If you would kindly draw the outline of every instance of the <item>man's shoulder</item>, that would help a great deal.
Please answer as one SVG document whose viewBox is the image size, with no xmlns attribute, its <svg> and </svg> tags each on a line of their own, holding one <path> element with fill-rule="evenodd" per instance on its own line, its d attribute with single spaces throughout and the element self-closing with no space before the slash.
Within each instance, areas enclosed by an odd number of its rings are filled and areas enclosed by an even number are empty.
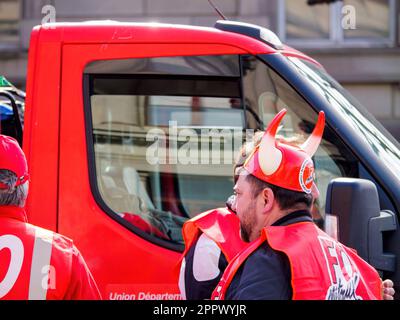
<svg viewBox="0 0 400 320">
<path fill-rule="evenodd" d="M 289 259 L 284 253 L 274 250 L 269 246 L 267 242 L 265 242 L 257 248 L 246 260 L 243 265 L 244 273 L 251 276 L 255 273 L 260 272 L 266 275 L 276 273 L 286 273 L 290 270 Z"/>
<path fill-rule="evenodd" d="M 66 236 L 48 229 L 37 226 L 28 223 L 30 229 L 31 228 L 34 233 L 36 239 L 40 239 L 53 245 L 53 252 L 61 251 L 64 253 L 68 252 L 73 253 L 75 246 L 72 239 Z"/>
<path fill-rule="evenodd" d="M 247 281 L 255 281 L 263 279 L 267 279 L 284 277 L 290 277 L 290 265 L 288 257 L 284 253 L 277 251 L 273 250 L 267 243 L 264 243 L 254 251 L 246 260 L 243 265 L 242 280 Z"/>
<path fill-rule="evenodd" d="M 283 254 L 270 248 L 266 243 L 264 243 L 254 251 L 246 260 L 239 270 L 232 282 L 227 294 L 227 299 L 263 300 L 276 299 L 290 299 L 291 295 L 291 287 L 290 282 L 291 276 L 288 258 Z"/>
<path fill-rule="evenodd" d="M 37 226 L 32 224 L 28 222 L 20 221 L 13 219 L 8 219 L 10 220 L 9 224 L 5 227 L 3 226 L 6 231 L 16 235 L 17 237 L 21 238 L 23 242 L 28 241 L 40 242 L 48 245 L 52 245 L 53 249 L 52 250 L 53 252 L 60 251 L 64 251 L 73 250 L 74 246 L 73 240 L 63 235 L 48 229 Z"/>
</svg>

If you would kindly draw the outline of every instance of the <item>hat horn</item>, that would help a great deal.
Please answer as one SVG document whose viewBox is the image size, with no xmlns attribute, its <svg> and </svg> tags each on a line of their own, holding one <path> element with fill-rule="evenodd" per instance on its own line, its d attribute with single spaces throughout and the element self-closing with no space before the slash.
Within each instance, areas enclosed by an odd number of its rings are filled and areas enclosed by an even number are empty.
<svg viewBox="0 0 400 320">
<path fill-rule="evenodd" d="M 306 141 L 301 145 L 301 149 L 303 150 L 311 157 L 314 155 L 321 141 L 324 130 L 325 124 L 325 115 L 323 111 L 320 111 L 319 114 L 317 123 L 312 133 Z"/>
<path fill-rule="evenodd" d="M 276 148 L 276 138 L 275 138 L 279 125 L 286 113 L 286 109 L 283 109 L 277 114 L 269 125 L 264 134 L 259 147 L 258 158 L 259 165 L 264 174 L 268 176 L 272 174 L 277 170 L 281 163 L 282 159 L 282 154 L 280 150 Z"/>
</svg>

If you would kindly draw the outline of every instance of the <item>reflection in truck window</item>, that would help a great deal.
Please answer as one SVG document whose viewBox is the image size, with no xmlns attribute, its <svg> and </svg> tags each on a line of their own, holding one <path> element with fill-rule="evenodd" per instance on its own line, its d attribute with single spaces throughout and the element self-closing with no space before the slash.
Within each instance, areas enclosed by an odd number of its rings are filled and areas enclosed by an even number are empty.
<svg viewBox="0 0 400 320">
<path fill-rule="evenodd" d="M 114 70 L 111 61 L 104 64 L 91 65 L 86 71 L 89 77 L 90 105 L 97 188 L 105 206 L 134 226 L 152 237 L 179 244 L 183 243 L 181 229 L 185 220 L 207 210 L 224 206 L 225 200 L 232 192 L 232 169 L 235 153 L 242 143 L 241 137 L 245 118 L 242 108 L 239 73 L 235 71 L 239 66 L 239 56 L 214 56 L 207 65 L 207 75 L 200 74 L 204 68 L 197 68 L 191 76 L 187 68 L 183 74 L 166 75 L 164 70 L 175 70 L 169 67 L 174 62 L 174 58 L 159 58 L 153 63 L 146 61 L 151 66 L 152 74 L 141 74 L 140 70 L 133 74 L 121 73 L 106 74 L 101 72 Z M 193 57 L 193 61 L 188 66 L 204 63 L 206 57 Z M 124 62 L 134 68 L 143 64 Z M 162 66 L 162 74 L 157 74 L 157 66 Z M 182 57 L 177 57 L 175 61 L 181 61 Z M 223 68 L 224 63 L 230 67 Z M 231 67 L 237 63 L 237 68 Z"/>
<path fill-rule="evenodd" d="M 399 149 L 400 145 L 374 117 L 352 96 L 335 80 L 323 69 L 318 67 L 311 63 L 291 56 L 288 60 L 296 67 L 297 71 L 319 91 L 323 97 L 339 111 L 342 115 L 344 120 L 348 123 L 363 136 L 370 146 L 370 150 L 380 158 L 392 174 L 398 176 L 400 171 L 400 154 Z"/>
<path fill-rule="evenodd" d="M 285 107 L 288 112 L 278 133 L 286 138 L 290 138 L 297 137 L 298 141 L 305 140 L 312 131 L 317 119 L 317 114 L 307 102 L 285 81 L 273 70 L 261 61 L 254 57 L 250 56 L 244 56 L 242 65 L 244 66 L 243 72 L 244 76 L 243 85 L 247 111 L 246 114 L 249 114 L 249 109 L 253 113 L 257 114 L 264 127 L 259 128 L 259 121 L 256 121 L 255 117 L 247 117 L 247 122 L 246 127 L 265 130 L 264 124 L 268 124 L 277 113 Z M 321 144 L 313 158 L 315 164 L 316 174 L 315 180 L 320 192 L 320 196 L 316 204 L 319 212 L 315 212 L 314 218 L 317 220 L 324 219 L 327 187 L 329 183 L 333 178 L 342 177 L 358 177 L 358 164 L 356 159 L 348 149 L 328 126 L 326 126 Z"/>
</svg>

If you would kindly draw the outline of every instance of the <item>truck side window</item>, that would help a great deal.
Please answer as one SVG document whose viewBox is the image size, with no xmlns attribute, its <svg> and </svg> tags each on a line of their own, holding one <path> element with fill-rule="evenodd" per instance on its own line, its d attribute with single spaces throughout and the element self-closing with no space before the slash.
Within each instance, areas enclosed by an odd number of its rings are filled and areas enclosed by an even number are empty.
<svg viewBox="0 0 400 320">
<path fill-rule="evenodd" d="M 179 244 L 183 243 L 181 228 L 186 219 L 213 208 L 224 206 L 225 200 L 232 192 L 232 168 L 234 157 L 233 134 L 242 132 L 244 124 L 244 113 L 241 102 L 239 57 L 235 55 L 219 56 L 177 57 L 100 61 L 89 64 L 85 70 L 85 78 L 88 84 L 87 108 L 90 120 L 89 136 L 91 137 L 95 175 L 92 184 L 99 194 L 98 202 L 108 214 L 121 217 L 132 226 L 131 230 L 146 237 L 151 241 L 156 238 Z"/>
<path fill-rule="evenodd" d="M 312 131 L 317 120 L 317 114 L 307 102 L 284 80 L 273 70 L 254 56 L 243 56 L 242 61 L 244 78 L 243 82 L 246 110 L 247 127 L 265 131 L 265 127 L 280 109 L 286 108 L 288 112 L 283 121 L 283 127 L 279 130 L 278 134 L 297 143 L 302 143 Z M 313 207 L 313 218 L 322 224 L 324 217 L 327 187 L 331 179 L 339 177 L 358 177 L 358 163 L 356 159 L 340 139 L 330 128 L 326 126 L 321 144 L 313 159 L 315 163 L 316 173 L 316 181 L 320 194 Z"/>
</svg>

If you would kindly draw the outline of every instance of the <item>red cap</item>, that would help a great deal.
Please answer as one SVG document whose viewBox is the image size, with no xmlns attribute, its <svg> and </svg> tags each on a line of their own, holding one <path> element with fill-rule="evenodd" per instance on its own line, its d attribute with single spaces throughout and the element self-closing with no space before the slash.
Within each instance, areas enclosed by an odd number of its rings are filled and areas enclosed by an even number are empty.
<svg viewBox="0 0 400 320">
<path fill-rule="evenodd" d="M 18 143 L 14 138 L 0 134 L 0 169 L 6 169 L 11 171 L 16 174 L 18 179 L 15 186 L 21 185 L 29 179 L 28 169 L 26 159 L 24 154 Z M 0 189 L 8 189 L 8 186 L 0 183 Z"/>
<path fill-rule="evenodd" d="M 314 182 L 314 165 L 311 158 L 316 151 L 321 141 L 325 123 L 325 117 L 324 112 L 320 111 L 317 124 L 313 132 L 304 144 L 300 146 L 295 146 L 276 141 L 275 136 L 279 125 L 286 113 L 286 109 L 282 109 L 275 117 L 269 125 L 265 132 L 261 141 L 254 149 L 244 164 L 244 168 L 251 174 L 259 179 L 271 184 L 287 189 L 300 192 L 311 193 L 313 188 L 316 189 Z"/>
</svg>

